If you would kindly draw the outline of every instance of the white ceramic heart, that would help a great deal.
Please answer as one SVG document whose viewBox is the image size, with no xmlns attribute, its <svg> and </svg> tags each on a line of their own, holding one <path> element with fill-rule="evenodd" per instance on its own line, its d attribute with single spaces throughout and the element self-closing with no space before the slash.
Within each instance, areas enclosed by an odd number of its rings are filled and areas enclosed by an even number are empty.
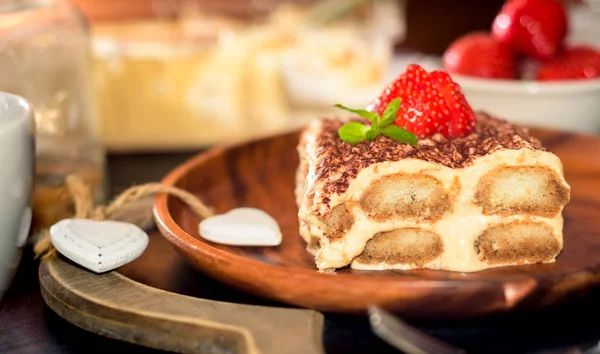
<svg viewBox="0 0 600 354">
<path fill-rule="evenodd" d="M 270 215 L 259 209 L 245 207 L 234 209 L 226 213 L 207 218 L 201 221 L 199 225 L 199 233 L 203 238 L 212 242 L 223 244 L 241 246 L 276 246 L 280 244 L 282 239 L 282 235 L 278 223 Z"/>
<path fill-rule="evenodd" d="M 64 219 L 50 227 L 50 234 L 53 245 L 60 253 L 74 262 L 96 273 L 100 273 L 112 270 L 130 262 L 139 257 L 147 247 L 149 239 L 147 234 L 141 229 L 135 225 L 128 223 L 116 221 L 100 221 L 85 219 Z"/>
</svg>

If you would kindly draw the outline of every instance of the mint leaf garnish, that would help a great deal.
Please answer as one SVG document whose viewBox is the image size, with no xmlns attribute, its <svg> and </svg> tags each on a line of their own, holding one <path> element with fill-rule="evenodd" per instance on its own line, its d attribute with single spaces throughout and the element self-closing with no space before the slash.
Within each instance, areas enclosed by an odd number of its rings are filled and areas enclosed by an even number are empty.
<svg viewBox="0 0 600 354">
<path fill-rule="evenodd" d="M 370 129 L 367 132 L 367 139 L 372 140 L 376 138 L 379 134 L 380 132 L 377 126 L 376 125 L 372 125 Z"/>
<path fill-rule="evenodd" d="M 346 124 L 345 124 L 338 130 L 338 134 L 342 140 L 350 144 L 354 144 L 367 139 L 367 134 L 371 128 L 361 123 L 357 122 L 351 122 Z"/>
<path fill-rule="evenodd" d="M 396 98 L 389 103 L 384 112 L 381 120 L 380 125 L 383 127 L 387 126 L 391 124 L 395 121 L 396 117 L 400 104 L 401 100 L 400 98 Z"/>
<path fill-rule="evenodd" d="M 376 112 L 370 112 L 365 110 L 359 109 L 352 109 L 344 106 L 340 104 L 336 104 L 335 107 L 340 108 L 345 110 L 356 114 L 363 118 L 367 119 L 368 120 L 372 123 L 376 122 L 378 115 Z"/>
<path fill-rule="evenodd" d="M 382 134 L 394 140 L 401 142 L 405 142 L 417 147 L 417 140 L 416 136 L 407 130 L 395 125 L 388 125 L 381 130 Z"/>
<path fill-rule="evenodd" d="M 375 112 L 370 112 L 365 110 L 348 108 L 342 105 L 336 103 L 335 107 L 354 113 L 368 120 L 372 123 L 368 125 L 358 122 L 352 122 L 344 124 L 338 131 L 338 134 L 343 141 L 351 144 L 355 144 L 362 141 L 375 139 L 378 135 L 382 134 L 392 139 L 401 143 L 408 143 L 414 146 L 417 146 L 417 137 L 409 131 L 392 124 L 395 120 L 401 102 L 400 98 L 396 98 L 389 103 L 381 117 Z"/>
</svg>

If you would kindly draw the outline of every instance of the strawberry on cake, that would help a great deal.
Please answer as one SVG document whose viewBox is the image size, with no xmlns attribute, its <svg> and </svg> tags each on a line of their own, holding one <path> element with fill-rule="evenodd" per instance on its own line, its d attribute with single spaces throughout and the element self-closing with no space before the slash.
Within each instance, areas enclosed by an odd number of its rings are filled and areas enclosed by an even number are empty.
<svg viewBox="0 0 600 354">
<path fill-rule="evenodd" d="M 298 148 L 300 160 L 297 176 L 296 196 L 299 208 L 300 232 L 320 271 L 333 270 L 349 266 L 355 269 L 371 270 L 428 268 L 467 272 L 508 265 L 553 262 L 563 247 L 563 208 L 570 198 L 570 188 L 564 179 L 561 160 L 546 149 L 524 129 L 471 109 L 457 84 L 443 71 L 427 72 L 417 65 L 410 65 L 366 110 L 343 108 L 353 113 L 351 117 L 340 119 L 318 119 L 303 132 Z"/>
</svg>

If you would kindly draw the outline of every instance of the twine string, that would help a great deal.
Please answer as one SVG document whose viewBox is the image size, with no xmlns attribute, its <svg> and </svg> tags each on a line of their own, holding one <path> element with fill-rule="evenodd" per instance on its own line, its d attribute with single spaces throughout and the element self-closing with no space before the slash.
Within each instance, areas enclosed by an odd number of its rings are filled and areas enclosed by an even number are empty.
<svg viewBox="0 0 600 354">
<path fill-rule="evenodd" d="M 121 209 L 137 201 L 154 194 L 162 193 L 172 195 L 178 198 L 187 205 L 194 212 L 202 218 L 207 218 L 214 215 L 210 208 L 203 203 L 198 197 L 184 190 L 179 188 L 158 183 L 148 183 L 131 187 L 121 193 L 109 204 L 105 206 L 101 205 L 94 208 L 91 190 L 78 175 L 69 175 L 66 179 L 66 183 L 68 191 L 73 201 L 74 209 L 74 213 L 73 218 L 99 220 L 97 221 L 108 220 Z M 51 241 L 49 230 L 46 230 L 41 238 L 34 246 L 35 259 L 41 257 L 45 259 L 54 257 L 58 254 Z"/>
</svg>

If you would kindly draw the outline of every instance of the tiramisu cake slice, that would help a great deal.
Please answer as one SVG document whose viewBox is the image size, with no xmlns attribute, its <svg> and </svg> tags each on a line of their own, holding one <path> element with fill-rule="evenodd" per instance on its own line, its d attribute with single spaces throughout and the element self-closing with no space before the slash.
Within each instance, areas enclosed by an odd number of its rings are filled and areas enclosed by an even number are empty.
<svg viewBox="0 0 600 354">
<path fill-rule="evenodd" d="M 300 164 L 298 169 L 296 193 L 299 208 L 300 232 L 315 259 L 318 270 L 333 270 L 350 265 L 354 269 L 372 270 L 428 268 L 467 272 L 508 265 L 552 262 L 563 247 L 563 207 L 570 199 L 570 188 L 564 179 L 561 160 L 547 150 L 525 130 L 482 113 L 473 114 L 457 86 L 442 72 L 428 72 L 413 64 L 384 93 L 369 111 L 353 111 L 365 119 L 317 119 L 303 132 L 299 146 Z M 409 87 L 424 87 L 423 91 L 405 90 Z"/>
</svg>

